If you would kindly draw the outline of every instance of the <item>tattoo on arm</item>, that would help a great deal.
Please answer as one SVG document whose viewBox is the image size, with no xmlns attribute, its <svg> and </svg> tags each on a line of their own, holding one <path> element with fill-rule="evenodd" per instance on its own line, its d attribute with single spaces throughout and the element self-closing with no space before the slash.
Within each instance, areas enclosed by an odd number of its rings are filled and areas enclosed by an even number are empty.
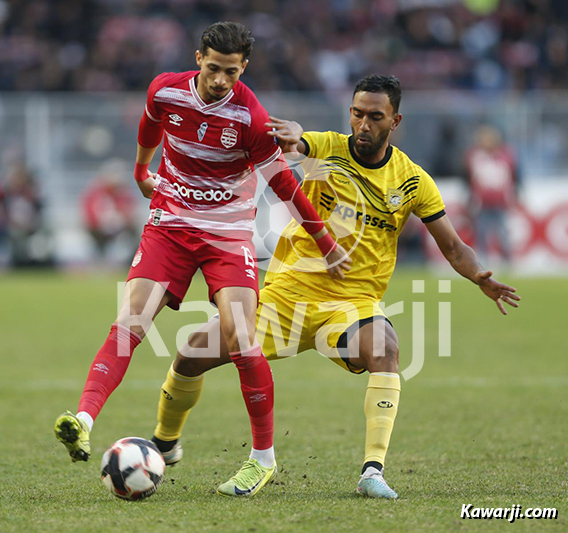
<svg viewBox="0 0 568 533">
<path fill-rule="evenodd" d="M 456 267 L 459 265 L 464 253 L 463 250 L 462 252 L 458 254 L 458 256 L 454 259 L 452 267 Z"/>
</svg>

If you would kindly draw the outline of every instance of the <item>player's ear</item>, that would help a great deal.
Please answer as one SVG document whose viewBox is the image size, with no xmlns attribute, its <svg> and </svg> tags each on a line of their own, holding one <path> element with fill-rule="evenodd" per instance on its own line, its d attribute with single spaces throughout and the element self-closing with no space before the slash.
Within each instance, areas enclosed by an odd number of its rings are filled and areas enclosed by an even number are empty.
<svg viewBox="0 0 568 533">
<path fill-rule="evenodd" d="M 203 57 L 200 51 L 201 50 L 196 50 L 195 53 L 196 62 L 199 67 L 201 67 L 202 63 Z"/>
<path fill-rule="evenodd" d="M 393 122 L 391 126 L 391 131 L 393 131 L 397 128 L 401 121 L 403 117 L 402 114 L 398 113 L 396 113 L 394 117 Z"/>
<path fill-rule="evenodd" d="M 241 76 L 243 74 L 249 62 L 249 60 L 247 59 L 245 59 L 242 64 Z"/>
</svg>

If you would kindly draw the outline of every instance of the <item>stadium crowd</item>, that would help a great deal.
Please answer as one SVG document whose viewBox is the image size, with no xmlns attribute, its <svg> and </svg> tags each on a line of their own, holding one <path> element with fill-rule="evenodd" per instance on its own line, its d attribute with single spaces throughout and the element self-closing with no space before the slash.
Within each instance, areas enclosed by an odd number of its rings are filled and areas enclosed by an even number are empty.
<svg viewBox="0 0 568 533">
<path fill-rule="evenodd" d="M 193 53 L 204 27 L 217 20 L 241 21 L 253 31 L 257 44 L 245 81 L 255 90 L 327 91 L 333 93 L 350 87 L 354 80 L 371 71 L 396 72 L 406 89 L 458 88 L 499 90 L 568 89 L 568 2 L 564 0 L 0 0 L 0 91 L 80 91 L 145 90 L 153 77 L 160 72 L 186 70 L 194 66 Z"/>
</svg>

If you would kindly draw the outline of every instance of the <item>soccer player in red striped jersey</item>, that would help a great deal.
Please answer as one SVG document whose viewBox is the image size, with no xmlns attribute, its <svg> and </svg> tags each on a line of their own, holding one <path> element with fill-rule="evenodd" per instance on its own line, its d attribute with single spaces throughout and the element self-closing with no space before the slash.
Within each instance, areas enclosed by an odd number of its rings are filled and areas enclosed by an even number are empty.
<svg viewBox="0 0 568 533">
<path fill-rule="evenodd" d="M 318 244 L 330 275 L 341 279 L 352 263 L 345 251 L 330 236 L 315 209 L 305 196 L 286 164 L 280 148 L 267 133 L 268 114 L 251 90 L 238 80 L 246 68 L 254 39 L 243 25 L 230 22 L 219 22 L 205 29 L 196 58 L 200 70 L 180 73 L 164 73 L 155 78 L 149 87 L 145 111 L 140 123 L 134 176 L 143 195 L 151 199 L 150 214 L 128 276 L 123 304 L 109 335 L 92 363 L 76 415 L 68 412 L 58 418 L 55 425 L 56 436 L 66 447 L 73 461 L 88 460 L 90 453 L 90 433 L 94 421 L 108 398 L 122 380 L 134 351 L 163 307 L 179 308 L 195 272 L 200 267 L 208 284 L 210 300 L 219 308 L 221 330 L 239 374 L 242 392 L 251 422 L 253 448 L 250 457 L 237 474 L 218 488 L 221 494 L 245 496 L 257 493 L 277 473 L 273 444 L 273 382 L 270 368 L 254 337 L 256 308 L 258 303 L 258 274 L 252 237 L 255 212 L 254 198 L 258 167 L 281 200 L 292 204 L 292 213 Z M 160 402 L 168 402 L 168 409 L 185 410 L 186 397 L 200 394 L 203 377 L 187 379 L 170 368 Z M 154 436 L 154 441 L 170 465 L 181 458 L 181 447 L 175 447 L 183 422 L 163 420 Z M 163 139 L 161 162 L 157 174 L 149 173 L 148 166 Z"/>
</svg>

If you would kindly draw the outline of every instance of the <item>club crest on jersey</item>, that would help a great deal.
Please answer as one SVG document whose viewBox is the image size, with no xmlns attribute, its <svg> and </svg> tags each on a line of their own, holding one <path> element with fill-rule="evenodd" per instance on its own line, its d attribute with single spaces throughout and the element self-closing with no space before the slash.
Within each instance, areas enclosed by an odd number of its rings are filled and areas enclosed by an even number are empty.
<svg viewBox="0 0 568 533">
<path fill-rule="evenodd" d="M 402 205 L 403 200 L 404 196 L 404 193 L 398 189 L 388 189 L 387 196 L 387 202 L 389 207 L 391 211 L 395 211 L 399 209 Z"/>
<path fill-rule="evenodd" d="M 236 129 L 230 128 L 224 128 L 221 137 L 221 142 L 225 148 L 230 148 L 236 145 L 238 133 Z"/>
<path fill-rule="evenodd" d="M 171 114 L 169 115 L 170 121 L 169 119 L 170 124 L 176 125 L 177 126 L 181 126 L 181 122 L 183 121 L 183 118 L 176 114 Z"/>
<path fill-rule="evenodd" d="M 197 133 L 198 134 L 198 138 L 200 142 L 202 141 L 206 133 L 208 127 L 208 123 L 207 122 L 203 122 L 200 126 Z"/>
</svg>

